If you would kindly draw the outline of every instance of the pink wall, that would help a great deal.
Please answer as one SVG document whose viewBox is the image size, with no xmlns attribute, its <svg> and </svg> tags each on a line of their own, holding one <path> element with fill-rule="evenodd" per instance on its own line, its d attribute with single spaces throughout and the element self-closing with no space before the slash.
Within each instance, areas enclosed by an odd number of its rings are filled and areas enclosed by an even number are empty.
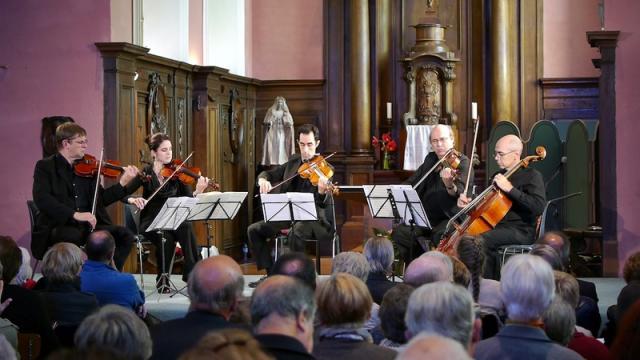
<svg viewBox="0 0 640 360">
<path fill-rule="evenodd" d="M 0 1 L 0 64 L 9 68 L 0 70 L 0 152 L 5 158 L 6 169 L 0 180 L 0 233 L 10 235 L 26 246 L 30 243 L 29 220 L 25 201 L 31 198 L 33 169 L 36 161 L 41 158 L 42 152 L 39 141 L 41 118 L 52 115 L 69 115 L 88 130 L 91 152 L 96 154 L 102 143 L 103 101 L 103 86 L 102 63 L 99 53 L 92 43 L 110 41 L 110 0 L 77 1 L 73 0 L 42 1 L 38 0 Z"/>
<path fill-rule="evenodd" d="M 606 0 L 605 19 L 606 30 L 619 30 L 620 34 L 616 54 L 616 104 L 617 174 L 615 174 L 617 182 L 618 223 L 619 259 L 621 268 L 630 254 L 640 250 L 640 170 L 637 159 L 638 145 L 637 138 L 640 134 L 640 123 L 637 118 L 640 113 L 639 91 L 640 69 L 637 64 L 640 57 L 640 24 L 638 16 L 640 12 L 640 1 L 634 0 Z"/>
<path fill-rule="evenodd" d="M 247 76 L 263 80 L 278 79 L 323 79 L 323 0 L 254 0 L 246 2 L 247 10 L 251 14 L 252 20 L 247 19 L 247 22 L 252 24 L 252 33 L 251 40 L 252 56 L 248 63 L 252 64 L 251 68 L 247 68 Z"/>
<path fill-rule="evenodd" d="M 133 24 L 132 20 L 133 16 L 133 0 L 111 0 L 110 4 L 111 24 L 111 42 L 126 42 L 133 43 Z"/>
<path fill-rule="evenodd" d="M 200 65 L 203 63 L 203 0 L 189 0 L 189 61 L 191 64 Z"/>
<path fill-rule="evenodd" d="M 599 73 L 592 64 L 591 59 L 599 57 L 597 50 L 590 47 L 586 39 L 586 31 L 600 30 L 600 22 L 598 14 L 598 0 L 545 0 L 543 4 L 543 52 L 544 56 L 543 67 L 544 78 L 573 77 L 598 77 Z"/>
</svg>

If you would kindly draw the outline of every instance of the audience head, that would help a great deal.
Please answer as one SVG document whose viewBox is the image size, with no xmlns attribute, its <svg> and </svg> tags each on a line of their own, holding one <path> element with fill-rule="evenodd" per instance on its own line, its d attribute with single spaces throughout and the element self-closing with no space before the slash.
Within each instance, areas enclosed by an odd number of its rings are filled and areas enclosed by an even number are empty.
<svg viewBox="0 0 640 360">
<path fill-rule="evenodd" d="M 77 348 L 82 349 L 88 349 L 92 347 L 100 349 L 104 348 L 116 352 L 118 355 L 128 359 L 147 359 L 151 356 L 152 344 L 149 330 L 142 320 L 132 311 L 118 305 L 106 305 L 101 308 L 95 313 L 89 316 L 81 323 L 76 332 L 74 338 L 74 342 Z"/>
<path fill-rule="evenodd" d="M 332 267 L 332 274 L 341 273 L 345 273 L 350 274 L 358 278 L 364 282 L 367 280 L 370 269 L 369 264 L 363 254 L 356 252 L 348 251 L 350 252 L 343 252 L 338 254 L 333 258 Z"/>
<path fill-rule="evenodd" d="M 466 235 L 461 238 L 457 248 L 458 257 L 462 263 L 466 266 L 470 273 L 471 278 L 472 292 L 473 297 L 476 302 L 478 301 L 480 289 L 480 277 L 482 276 L 483 272 L 485 257 L 480 238 Z"/>
<path fill-rule="evenodd" d="M 33 274 L 33 270 L 31 267 L 31 257 L 29 251 L 23 247 L 19 247 L 22 257 L 21 264 L 19 268 L 18 272 L 14 278 L 11 283 L 18 285 L 22 285 L 27 279 L 31 279 Z"/>
<path fill-rule="evenodd" d="M 93 232 L 89 235 L 85 246 L 85 250 L 88 260 L 109 263 L 113 257 L 115 249 L 115 241 L 112 235 L 107 231 L 103 230 L 99 230 Z"/>
<path fill-rule="evenodd" d="M 273 275 L 264 280 L 254 291 L 251 298 L 251 320 L 256 334 L 268 333 L 277 333 L 297 338 L 310 353 L 313 347 L 313 326 L 316 307 L 314 294 L 311 288 L 295 278 L 281 275 Z"/>
<path fill-rule="evenodd" d="M 9 236 L 0 235 L 0 264 L 1 262 L 3 267 L 2 276 L 2 280 L 6 283 L 10 283 L 14 279 L 18 272 L 22 261 L 22 254 L 16 242 Z"/>
<path fill-rule="evenodd" d="M 502 268 L 500 286 L 503 298 L 509 319 L 516 321 L 528 322 L 540 319 L 543 313 L 552 301 L 555 288 L 553 271 L 548 263 L 541 258 L 533 255 L 526 254 L 512 256 Z"/>
<path fill-rule="evenodd" d="M 561 298 L 575 309 L 578 307 L 580 300 L 579 289 L 579 285 L 575 277 L 567 273 L 558 271 L 554 271 L 555 288 L 557 296 Z"/>
<path fill-rule="evenodd" d="M 115 352 L 115 350 L 104 348 L 99 348 L 91 347 L 86 349 L 70 348 L 63 348 L 59 349 L 46 358 L 49 360 L 84 360 L 88 359 L 95 360 L 127 360 L 127 358 Z"/>
<path fill-rule="evenodd" d="M 570 259 L 570 242 L 567 236 L 563 232 L 559 231 L 548 231 L 541 236 L 536 242 L 536 244 L 543 244 L 551 246 L 559 255 L 565 271 L 568 267 Z"/>
<path fill-rule="evenodd" d="M 188 283 L 188 292 L 191 304 L 190 310 L 201 310 L 219 314 L 228 319 L 231 314 L 235 309 L 239 299 L 242 295 L 244 284 L 244 280 L 240 266 L 230 257 L 225 255 L 217 255 L 197 262 L 189 276 Z"/>
<path fill-rule="evenodd" d="M 467 289 L 471 280 L 471 273 L 464 264 L 458 259 L 454 257 L 449 257 L 453 265 L 453 282 Z"/>
<path fill-rule="evenodd" d="M 288 252 L 278 257 L 271 270 L 271 275 L 283 275 L 295 277 L 315 291 L 316 286 L 316 279 L 317 277 L 313 261 L 305 254 L 300 252 Z"/>
<path fill-rule="evenodd" d="M 367 287 L 363 281 L 352 275 L 345 273 L 338 273 L 332 275 L 323 281 L 319 282 L 316 295 L 318 310 L 318 318 L 321 324 L 326 327 L 340 327 L 357 328 L 361 327 L 370 316 L 371 309 L 373 301 Z"/>
<path fill-rule="evenodd" d="M 394 260 L 394 250 L 392 242 L 387 237 L 372 237 L 364 244 L 364 255 L 369 264 L 371 272 L 380 272 L 388 274 L 391 273 L 392 267 Z"/>
<path fill-rule="evenodd" d="M 208 333 L 198 342 L 196 346 L 183 354 L 179 359 L 182 360 L 197 360 L 214 359 L 237 360 L 271 360 L 272 358 L 263 351 L 260 344 L 249 332 L 239 329 L 222 329 L 224 330 L 213 331 Z"/>
<path fill-rule="evenodd" d="M 542 244 L 535 244 L 532 249 L 530 253 L 532 255 L 538 256 L 545 260 L 552 268 L 554 270 L 560 271 L 564 271 L 564 267 L 561 259 L 559 253 L 555 249 L 548 245 Z"/>
<path fill-rule="evenodd" d="M 441 335 L 456 340 L 465 347 L 470 347 L 474 321 L 473 300 L 469 292 L 460 286 L 447 282 L 437 282 L 423 285 L 418 288 L 411 294 L 405 319 L 409 334 L 414 335 L 424 332 Z"/>
<path fill-rule="evenodd" d="M 424 333 L 417 336 L 412 339 L 404 350 L 400 352 L 396 360 L 438 360 L 442 359 L 455 360 L 470 360 L 472 359 L 460 343 L 451 339 L 437 335 Z"/>
<path fill-rule="evenodd" d="M 548 337 L 553 341 L 565 346 L 569 343 L 574 334 L 576 323 L 575 308 L 559 297 L 555 297 L 543 314 L 544 330 Z"/>
<path fill-rule="evenodd" d="M 379 311 L 379 316 L 383 333 L 386 338 L 396 343 L 401 344 L 406 343 L 406 326 L 404 320 L 410 296 L 414 289 L 412 286 L 400 283 L 387 291 L 383 297 Z"/>
<path fill-rule="evenodd" d="M 633 304 L 619 321 L 615 339 L 611 348 L 611 359 L 631 360 L 640 358 L 640 299 Z"/>
<path fill-rule="evenodd" d="M 404 281 L 409 284 L 415 287 L 418 287 L 424 284 L 440 281 L 453 281 L 453 264 L 448 256 L 438 251 L 429 251 L 412 261 L 408 266 L 405 272 Z"/>
<path fill-rule="evenodd" d="M 635 252 L 627 259 L 624 265 L 623 270 L 623 277 L 627 283 L 634 281 L 640 281 L 640 252 Z"/>
<path fill-rule="evenodd" d="M 62 242 L 54 245 L 45 253 L 42 262 L 42 275 L 52 282 L 73 282 L 79 274 L 83 264 L 82 251 L 79 247 L 71 243 Z"/>
<path fill-rule="evenodd" d="M 69 141 L 74 138 L 79 137 L 84 137 L 87 135 L 86 130 L 76 123 L 74 122 L 68 122 L 60 125 L 56 128 L 55 136 L 56 140 L 56 145 L 59 150 L 63 148 L 63 141 Z"/>
</svg>

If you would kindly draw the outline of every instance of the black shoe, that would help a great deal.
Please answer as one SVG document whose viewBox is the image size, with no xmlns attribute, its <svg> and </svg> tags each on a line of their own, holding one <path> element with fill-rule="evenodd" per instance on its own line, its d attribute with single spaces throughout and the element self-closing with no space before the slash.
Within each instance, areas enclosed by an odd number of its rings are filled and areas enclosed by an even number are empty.
<svg viewBox="0 0 640 360">
<path fill-rule="evenodd" d="M 264 276 L 257 280 L 258 281 L 250 282 L 248 285 L 248 287 L 253 288 L 255 288 L 268 277 L 268 275 L 264 275 Z"/>
</svg>

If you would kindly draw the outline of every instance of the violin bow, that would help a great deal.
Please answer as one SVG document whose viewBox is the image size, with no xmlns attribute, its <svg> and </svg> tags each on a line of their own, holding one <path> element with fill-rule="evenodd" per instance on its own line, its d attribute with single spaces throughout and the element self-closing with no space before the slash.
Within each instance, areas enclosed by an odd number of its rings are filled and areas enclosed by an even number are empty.
<svg viewBox="0 0 640 360">
<path fill-rule="evenodd" d="M 299 175 L 297 172 L 295 174 L 277 184 L 278 185 L 273 186 L 269 192 L 289 181 Z M 317 162 L 312 162 L 309 167 L 311 168 L 308 170 L 312 170 L 318 166 Z M 337 153 L 335 152 L 334 152 L 329 155 L 323 158 L 325 160 L 331 157 Z M 257 198 L 260 194 L 256 194 L 253 198 Z"/>
<path fill-rule="evenodd" d="M 192 156 L 194 152 L 191 152 L 187 158 L 181 162 L 167 179 L 171 179 L 184 165 L 191 157 Z M 146 199 L 147 202 L 151 200 L 168 182 L 169 181 L 165 181 L 150 195 L 148 199 Z M 138 208 L 135 212 L 137 213 L 139 210 Z"/>
<path fill-rule="evenodd" d="M 96 179 L 96 185 L 94 190 L 94 194 L 92 204 L 92 209 L 91 213 L 94 217 L 95 216 L 97 204 L 97 197 L 99 188 L 101 171 L 102 167 L 102 163 L 104 151 L 103 147 L 101 150 L 99 162 L 98 163 L 98 167 Z M 92 233 L 94 229 L 92 227 L 91 231 Z"/>
<path fill-rule="evenodd" d="M 446 160 L 449 155 L 455 151 L 455 149 L 451 148 L 444 154 L 442 158 L 437 161 L 423 176 L 413 187 L 414 191 L 434 170 L 442 163 L 442 162 Z"/>
<path fill-rule="evenodd" d="M 479 126 L 479 119 L 477 118 L 472 120 L 474 120 L 474 137 L 471 156 L 470 158 L 469 167 L 467 175 L 465 184 L 465 188 L 463 194 L 467 194 L 469 186 L 471 170 L 473 166 L 473 161 L 475 154 L 477 138 Z"/>
</svg>

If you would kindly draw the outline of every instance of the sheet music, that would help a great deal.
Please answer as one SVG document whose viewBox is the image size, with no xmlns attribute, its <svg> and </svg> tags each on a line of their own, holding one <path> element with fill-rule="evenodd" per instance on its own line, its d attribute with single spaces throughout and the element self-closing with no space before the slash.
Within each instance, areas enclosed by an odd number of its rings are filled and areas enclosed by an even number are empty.
<svg viewBox="0 0 640 360">
<path fill-rule="evenodd" d="M 188 221 L 209 220 L 224 220 L 233 219 L 237 214 L 248 193 L 246 192 L 209 192 L 196 195 L 197 202 L 193 207 L 187 219 Z"/>
<path fill-rule="evenodd" d="M 317 216 L 315 204 L 315 199 L 313 193 L 301 193 L 292 192 L 283 194 L 260 194 L 265 221 L 290 221 L 295 220 L 302 221 L 317 220 Z M 291 202 L 291 210 L 289 207 L 289 202 Z M 290 217 L 293 212 L 293 219 Z"/>
<path fill-rule="evenodd" d="M 431 228 L 431 226 L 427 217 L 421 201 L 416 191 L 409 186 L 409 189 L 397 188 L 392 188 L 391 191 L 399 213 L 402 218 L 405 225 L 411 225 L 411 220 L 413 220 L 416 226 Z"/>
<path fill-rule="evenodd" d="M 308 221 L 317 220 L 317 214 L 316 210 L 314 194 L 310 193 L 303 193 L 291 192 L 287 194 L 292 203 L 293 212 L 294 220 L 301 221 Z"/>
<path fill-rule="evenodd" d="M 195 204 L 197 202 L 196 198 L 190 197 L 174 197 L 168 199 L 147 229 L 144 231 L 165 230 L 176 230 L 182 222 L 184 222 L 189 214 L 190 210 Z"/>
<path fill-rule="evenodd" d="M 362 187 L 365 193 L 371 214 L 374 218 L 394 218 L 393 210 L 390 202 L 389 201 L 389 196 L 388 189 L 412 189 L 411 185 L 398 184 L 400 185 L 363 185 Z"/>
</svg>

